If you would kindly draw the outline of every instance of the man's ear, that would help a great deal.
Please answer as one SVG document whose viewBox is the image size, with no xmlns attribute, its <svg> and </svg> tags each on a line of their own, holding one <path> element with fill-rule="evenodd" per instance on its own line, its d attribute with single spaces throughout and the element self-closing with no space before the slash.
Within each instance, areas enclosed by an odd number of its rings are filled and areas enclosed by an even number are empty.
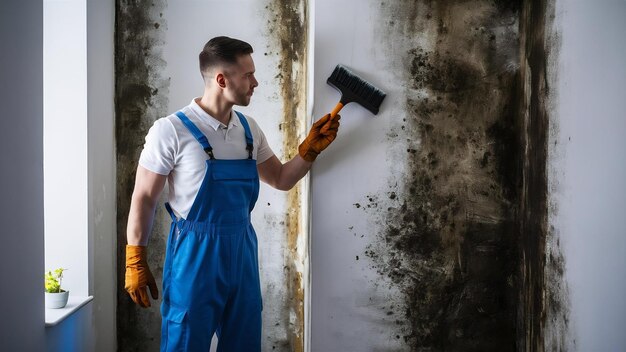
<svg viewBox="0 0 626 352">
<path fill-rule="evenodd" d="M 216 75 L 215 80 L 216 84 L 221 88 L 225 88 L 226 87 L 225 78 L 224 74 L 220 72 Z"/>
</svg>

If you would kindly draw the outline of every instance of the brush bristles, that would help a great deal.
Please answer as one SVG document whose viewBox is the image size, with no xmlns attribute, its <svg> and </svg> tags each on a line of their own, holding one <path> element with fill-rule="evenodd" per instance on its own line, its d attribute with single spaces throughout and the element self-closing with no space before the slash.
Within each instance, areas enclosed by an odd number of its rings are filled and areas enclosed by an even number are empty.
<svg viewBox="0 0 626 352">
<path fill-rule="evenodd" d="M 383 91 L 377 88 L 371 84 L 361 79 L 344 66 L 338 65 L 332 73 L 327 82 L 335 87 L 345 95 L 348 91 L 350 94 L 349 99 L 362 105 L 371 111 L 377 113 L 379 107 L 386 95 Z"/>
</svg>

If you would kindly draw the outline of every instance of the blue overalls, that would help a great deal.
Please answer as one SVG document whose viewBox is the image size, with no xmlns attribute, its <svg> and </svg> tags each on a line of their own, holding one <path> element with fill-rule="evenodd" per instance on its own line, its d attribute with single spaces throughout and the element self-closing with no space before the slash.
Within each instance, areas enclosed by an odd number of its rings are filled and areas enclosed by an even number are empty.
<svg viewBox="0 0 626 352">
<path fill-rule="evenodd" d="M 217 160 L 206 137 L 180 110 L 176 114 L 201 145 L 208 156 L 204 179 L 186 219 L 177 219 L 168 203 L 166 207 L 172 218 L 163 275 L 162 330 L 161 351 L 209 351 L 212 336 L 215 331 L 219 339 L 217 351 L 252 352 L 261 350 L 261 316 L 262 304 L 258 265 L 257 237 L 250 221 L 250 214 L 258 197 L 259 180 L 256 162 L 252 157 L 253 141 L 249 126 L 244 116 L 236 112 L 245 131 L 246 147 L 249 155 L 248 159 L 234 160 Z"/>
</svg>

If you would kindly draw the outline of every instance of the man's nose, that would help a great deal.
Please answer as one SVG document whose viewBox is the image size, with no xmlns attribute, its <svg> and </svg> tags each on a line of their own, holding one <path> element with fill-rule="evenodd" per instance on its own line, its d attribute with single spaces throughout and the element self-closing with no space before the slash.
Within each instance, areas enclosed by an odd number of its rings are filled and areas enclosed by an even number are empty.
<svg viewBox="0 0 626 352">
<path fill-rule="evenodd" d="M 258 82 L 254 76 L 252 76 L 252 80 L 251 82 L 253 87 L 257 87 L 258 86 Z"/>
</svg>

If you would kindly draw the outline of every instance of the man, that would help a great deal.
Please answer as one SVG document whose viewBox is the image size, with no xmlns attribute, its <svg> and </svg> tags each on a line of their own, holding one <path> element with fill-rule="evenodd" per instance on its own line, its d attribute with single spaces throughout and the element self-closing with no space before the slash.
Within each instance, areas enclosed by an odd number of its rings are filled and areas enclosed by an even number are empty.
<svg viewBox="0 0 626 352">
<path fill-rule="evenodd" d="M 307 137 L 298 148 L 298 155 L 283 165 L 272 151 L 255 120 L 231 109 L 234 105 L 247 106 L 257 85 L 251 45 L 242 41 L 226 37 L 216 37 L 207 42 L 199 56 L 200 69 L 205 85 L 203 95 L 176 113 L 156 121 L 148 133 L 140 158 L 130 210 L 127 231 L 125 287 L 134 302 L 143 307 L 149 307 L 148 287 L 154 300 L 158 298 L 157 286 L 148 266 L 146 249 L 157 202 L 167 179 L 169 187 L 169 202 L 166 207 L 172 219 L 163 274 L 162 329 L 161 351 L 208 351 L 213 333 L 218 333 L 218 351 L 260 351 L 261 337 L 261 302 L 256 235 L 250 221 L 250 213 L 258 197 L 259 179 L 280 190 L 289 190 L 308 172 L 317 155 L 335 139 L 339 126 L 339 116 L 326 115 L 313 125 Z"/>
</svg>

